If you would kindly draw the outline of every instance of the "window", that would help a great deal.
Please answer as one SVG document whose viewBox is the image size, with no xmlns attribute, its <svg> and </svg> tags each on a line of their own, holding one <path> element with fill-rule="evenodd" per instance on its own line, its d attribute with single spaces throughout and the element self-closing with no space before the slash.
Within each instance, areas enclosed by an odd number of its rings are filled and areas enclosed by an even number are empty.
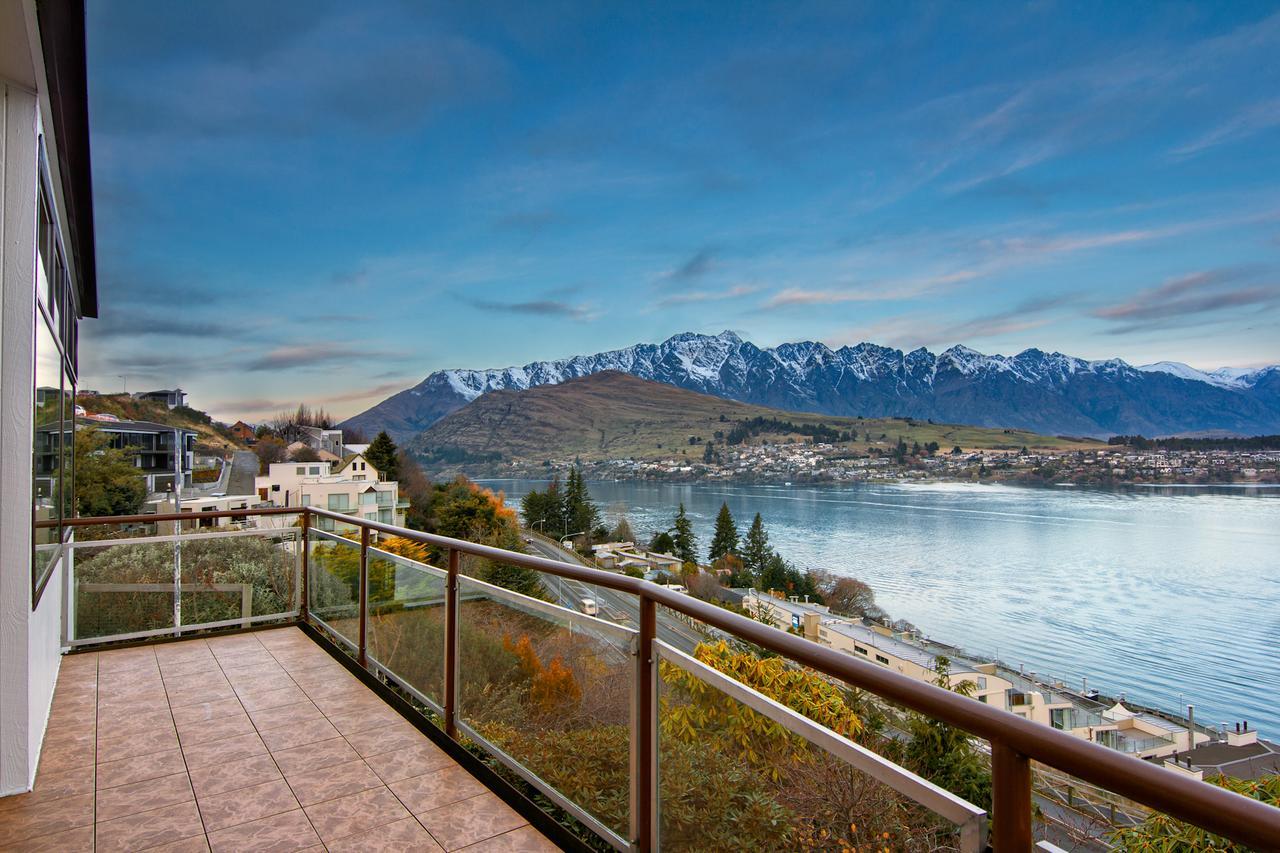
<svg viewBox="0 0 1280 853">
<path fill-rule="evenodd" d="M 394 524 L 393 510 L 389 509 L 381 509 L 377 511 L 378 521 L 388 524 Z"/>
<path fill-rule="evenodd" d="M 393 493 L 389 491 L 377 491 L 377 503 L 381 506 L 392 506 L 395 502 Z"/>
<path fill-rule="evenodd" d="M 306 473 L 306 466 L 300 466 L 296 468 L 296 475 L 300 476 L 304 476 Z"/>
<path fill-rule="evenodd" d="M 349 497 L 346 493 L 341 494 L 330 494 L 328 497 L 328 509 L 335 511 L 345 511 L 350 510 Z"/>
<path fill-rule="evenodd" d="M 867 648 L 860 646 L 855 644 L 854 648 L 857 653 L 864 655 L 868 654 Z"/>
<path fill-rule="evenodd" d="M 360 495 L 360 504 L 363 506 L 370 506 L 376 504 L 376 493 L 371 491 L 365 492 Z"/>
<path fill-rule="evenodd" d="M 364 513 L 364 519 L 371 521 L 378 521 L 378 514 L 375 510 L 374 512 L 370 512 Z"/>
<path fill-rule="evenodd" d="M 353 475 L 351 479 L 354 481 L 363 481 L 366 479 L 365 475 Z"/>
<path fill-rule="evenodd" d="M 73 485 L 75 422 L 77 296 L 70 276 L 50 190 L 44 151 L 40 149 L 38 200 L 37 296 L 34 314 L 32 476 L 33 523 L 32 550 L 32 607 L 36 605 L 62 553 L 62 544 L 71 536 L 71 528 L 62 523 L 76 514 Z"/>
<path fill-rule="evenodd" d="M 320 474 L 320 470 L 319 466 L 311 466 L 309 469 L 309 474 L 315 476 Z"/>
<path fill-rule="evenodd" d="M 977 685 L 979 690 L 983 690 L 987 689 L 987 678 L 984 676 L 979 676 L 977 679 Z"/>
<path fill-rule="evenodd" d="M 888 658 L 878 654 L 875 657 L 876 662 L 886 666 L 888 666 L 890 662 Z"/>
<path fill-rule="evenodd" d="M 301 505 L 306 506 L 311 506 L 311 496 L 305 493 L 301 495 Z"/>
</svg>

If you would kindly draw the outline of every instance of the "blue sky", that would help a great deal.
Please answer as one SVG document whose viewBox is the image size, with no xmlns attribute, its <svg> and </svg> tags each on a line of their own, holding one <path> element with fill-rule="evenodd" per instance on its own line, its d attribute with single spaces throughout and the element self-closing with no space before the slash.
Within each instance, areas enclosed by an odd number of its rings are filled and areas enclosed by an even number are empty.
<svg viewBox="0 0 1280 853">
<path fill-rule="evenodd" d="M 1274 3 L 724 4 L 117 2 L 89 3 L 90 89 L 102 319 L 85 325 L 83 388 L 184 386 L 195 405 L 225 417 L 257 418 L 304 400 L 345 416 L 441 368 L 498 366 L 659 340 L 677 332 L 733 330 L 762 346 L 801 339 L 939 349 L 958 343 L 1005 354 L 1033 346 L 1085 357 L 1184 361 L 1203 368 L 1280 363 L 1280 9 Z"/>
</svg>

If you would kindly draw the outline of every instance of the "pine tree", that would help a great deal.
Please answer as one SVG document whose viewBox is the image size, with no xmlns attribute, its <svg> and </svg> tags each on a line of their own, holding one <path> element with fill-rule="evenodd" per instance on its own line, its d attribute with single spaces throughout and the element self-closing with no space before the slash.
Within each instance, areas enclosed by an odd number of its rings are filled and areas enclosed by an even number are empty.
<svg viewBox="0 0 1280 853">
<path fill-rule="evenodd" d="M 398 448 L 390 437 L 385 431 L 381 431 L 370 444 L 364 454 L 365 459 L 377 470 L 382 480 L 387 481 L 399 481 L 399 471 Z"/>
<path fill-rule="evenodd" d="M 692 524 L 686 514 L 684 505 L 681 501 L 674 521 L 672 538 L 675 549 L 675 554 L 683 563 L 697 563 L 697 542 L 692 528 Z"/>
<path fill-rule="evenodd" d="M 737 552 L 740 535 L 726 502 L 722 506 L 717 517 L 714 533 L 709 552 L 709 561 L 714 562 L 725 554 Z"/>
<path fill-rule="evenodd" d="M 564 535 L 583 533 L 590 539 L 600 525 L 598 508 L 591 499 L 579 470 L 575 467 L 570 469 L 563 498 L 563 516 L 566 529 Z"/>
<path fill-rule="evenodd" d="M 761 577 L 771 552 L 768 537 L 764 528 L 761 515 L 757 513 L 743 543 L 742 554 L 744 579 L 753 584 Z"/>
</svg>

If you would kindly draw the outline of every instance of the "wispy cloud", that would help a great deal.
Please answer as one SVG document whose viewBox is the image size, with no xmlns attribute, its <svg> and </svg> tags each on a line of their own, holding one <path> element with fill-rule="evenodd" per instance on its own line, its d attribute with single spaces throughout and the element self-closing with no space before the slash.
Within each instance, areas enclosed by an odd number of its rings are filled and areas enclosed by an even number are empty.
<svg viewBox="0 0 1280 853">
<path fill-rule="evenodd" d="M 1141 291 L 1124 301 L 1094 309 L 1091 313 L 1094 317 L 1122 324 L 1108 330 L 1109 334 L 1117 335 L 1191 323 L 1211 322 L 1219 319 L 1219 313 L 1230 309 L 1280 304 L 1280 284 L 1272 282 L 1256 283 L 1261 271 L 1250 267 L 1238 267 L 1196 272 L 1169 280 L 1158 286 Z"/>
<path fill-rule="evenodd" d="M 1185 144 L 1173 149 L 1170 153 L 1175 158 L 1179 159 L 1192 157 L 1216 146 L 1235 142 L 1276 127 L 1280 127 L 1280 98 L 1274 98 L 1251 105 L 1242 110 L 1220 125 Z"/>
<path fill-rule="evenodd" d="M 759 292 L 761 286 L 755 285 L 739 285 L 721 290 L 701 290 L 675 294 L 663 298 L 656 304 L 660 308 L 689 304 L 697 304 L 730 300 L 750 295 Z"/>
<path fill-rule="evenodd" d="M 281 346 L 249 359 L 240 368 L 248 372 L 285 371 L 300 368 L 311 368 L 316 369 L 337 364 L 351 364 L 393 358 L 391 354 L 367 348 L 338 343 L 308 344 Z"/>
<path fill-rule="evenodd" d="M 715 250 L 710 247 L 702 247 L 678 266 L 664 274 L 662 278 L 669 281 L 685 281 L 702 277 L 711 272 L 716 266 Z"/>
<path fill-rule="evenodd" d="M 901 315 L 841 333 L 828 341 L 831 346 L 838 346 L 866 341 L 908 349 L 923 346 L 943 346 L 953 344 L 966 344 L 1044 327 L 1052 321 L 1048 314 L 1071 303 L 1071 298 L 1066 296 L 1049 296 L 1026 300 L 1006 310 L 980 315 L 959 322 L 914 315 Z"/>
<path fill-rule="evenodd" d="M 504 313 L 568 319 L 581 322 L 587 322 L 597 319 L 600 314 L 590 302 L 574 303 L 559 299 L 543 299 L 507 302 L 469 297 L 455 294 L 456 298 L 479 310 Z"/>
</svg>

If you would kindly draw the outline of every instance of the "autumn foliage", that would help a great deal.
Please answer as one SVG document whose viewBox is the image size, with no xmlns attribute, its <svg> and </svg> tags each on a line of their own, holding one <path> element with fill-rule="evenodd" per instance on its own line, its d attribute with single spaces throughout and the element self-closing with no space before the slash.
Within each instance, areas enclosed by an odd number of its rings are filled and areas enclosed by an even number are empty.
<svg viewBox="0 0 1280 853">
<path fill-rule="evenodd" d="M 503 638 L 503 647 L 516 658 L 519 670 L 528 681 L 528 703 L 530 711 L 537 714 L 548 715 L 567 712 L 576 708 L 582 697 L 582 691 L 573 673 L 558 654 L 544 666 L 527 635 L 523 635 L 514 643 L 509 634 Z"/>
</svg>

